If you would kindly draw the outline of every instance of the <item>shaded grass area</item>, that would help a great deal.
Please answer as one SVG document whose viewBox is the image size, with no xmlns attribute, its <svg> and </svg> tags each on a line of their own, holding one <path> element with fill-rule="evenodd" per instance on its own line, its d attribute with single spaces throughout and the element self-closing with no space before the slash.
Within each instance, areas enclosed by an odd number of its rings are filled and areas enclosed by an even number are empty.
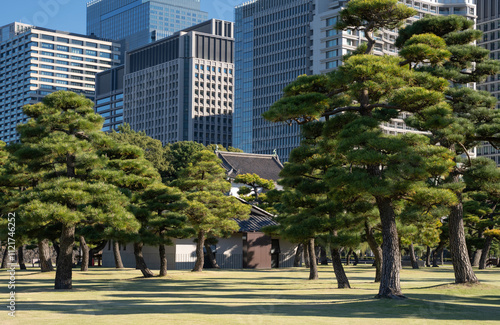
<svg viewBox="0 0 500 325">
<path fill-rule="evenodd" d="M 193 273 L 186 271 L 169 271 L 168 277 L 142 278 L 139 271 L 130 269 L 120 270 L 105 268 L 94 268 L 87 272 L 74 271 L 74 289 L 70 291 L 54 291 L 53 286 L 54 273 L 42 273 L 31 270 L 16 273 L 17 318 L 13 319 L 8 316 L 6 307 L 1 307 L 0 324 L 140 324 L 144 322 L 156 324 L 323 324 L 489 324 L 500 324 L 500 268 L 477 271 L 481 284 L 472 286 L 451 285 L 454 279 L 452 269 L 448 267 L 415 270 L 403 269 L 401 273 L 403 292 L 410 299 L 401 301 L 379 300 L 373 299 L 378 290 L 378 284 L 373 283 L 374 270 L 368 266 L 345 267 L 353 289 L 337 289 L 332 267 L 320 266 L 320 281 L 307 281 L 308 270 L 304 268 L 264 270 L 221 270 Z M 4 271 L 0 278 L 7 292 L 7 275 Z"/>
</svg>

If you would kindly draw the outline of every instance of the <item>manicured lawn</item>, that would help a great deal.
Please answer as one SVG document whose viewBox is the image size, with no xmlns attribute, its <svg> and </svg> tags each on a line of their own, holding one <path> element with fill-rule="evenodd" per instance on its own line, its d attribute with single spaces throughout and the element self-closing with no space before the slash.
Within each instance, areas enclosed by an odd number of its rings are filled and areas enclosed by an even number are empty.
<svg viewBox="0 0 500 325">
<path fill-rule="evenodd" d="M 0 320 L 0 324 L 137 324 L 141 325 L 154 324 L 347 324 L 500 324 L 500 267 L 476 272 L 483 284 L 472 287 L 449 285 L 454 280 L 450 266 L 433 269 L 412 270 L 405 268 L 402 272 L 402 285 L 404 293 L 410 299 L 401 301 L 373 300 L 379 286 L 371 282 L 375 271 L 367 266 L 346 267 L 353 289 L 347 290 L 338 290 L 331 267 L 320 266 L 320 281 L 306 281 L 308 272 L 305 268 L 272 270 L 235 270 L 205 271 L 200 274 L 183 271 L 170 271 L 167 278 L 142 279 L 139 271 L 130 269 L 120 271 L 106 268 L 94 268 L 87 272 L 74 271 L 74 289 L 70 291 L 54 291 L 53 286 L 54 273 L 44 274 L 31 270 L 17 273 L 17 316 L 14 320 L 6 314 L 7 271 L 1 270 L 0 283 L 4 287 Z"/>
</svg>

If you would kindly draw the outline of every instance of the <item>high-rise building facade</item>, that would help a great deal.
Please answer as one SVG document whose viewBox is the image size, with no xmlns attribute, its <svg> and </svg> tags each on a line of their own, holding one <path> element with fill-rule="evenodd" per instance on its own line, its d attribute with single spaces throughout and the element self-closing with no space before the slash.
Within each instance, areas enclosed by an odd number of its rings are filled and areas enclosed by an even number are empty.
<svg viewBox="0 0 500 325">
<path fill-rule="evenodd" d="M 123 110 L 124 102 L 123 83 L 125 67 L 123 64 L 114 68 L 101 72 L 96 75 L 95 105 L 94 108 L 95 112 L 100 114 L 105 120 L 102 131 L 108 132 L 114 130 L 118 130 L 118 126 L 123 125 L 124 108 Z"/>
<path fill-rule="evenodd" d="M 257 0 L 236 7 L 235 12 L 236 21 L 235 25 L 236 53 L 236 96 L 234 122 L 234 146 L 246 152 L 265 154 L 272 154 L 275 149 L 280 157 L 287 157 L 292 149 L 300 144 L 300 129 L 297 124 L 289 125 L 272 123 L 263 119 L 261 114 L 268 110 L 270 106 L 282 96 L 282 89 L 301 75 L 312 73 L 311 45 L 311 38 L 312 34 L 310 24 L 313 18 L 313 1 L 307 0 Z"/>
<path fill-rule="evenodd" d="M 124 47 L 128 50 L 132 50 L 157 40 L 174 34 L 174 32 L 187 28 L 207 20 L 209 14 L 200 10 L 200 0 L 94 0 L 87 3 L 87 35 L 93 34 L 97 36 L 115 40 L 124 40 Z"/>
<path fill-rule="evenodd" d="M 127 53 L 126 57 L 123 88 L 124 100 L 124 121 L 137 131 L 144 131 L 151 137 L 161 140 L 164 144 L 180 141 L 194 141 L 204 144 L 221 144 L 225 147 L 232 146 L 232 123 L 234 80 L 234 52 L 233 23 L 225 21 L 213 19 L 176 33 L 174 35 Z"/>
<path fill-rule="evenodd" d="M 58 90 L 67 90 L 82 94 L 93 100 L 95 91 L 95 74 L 119 64 L 120 44 L 98 38 L 37 27 L 19 23 L 13 23 L 0 28 L 0 140 L 7 142 L 14 142 L 19 140 L 19 136 L 16 131 L 16 125 L 27 121 L 27 117 L 22 112 L 22 107 L 27 104 L 33 104 L 41 101 L 44 96 Z"/>
<path fill-rule="evenodd" d="M 483 38 L 479 45 L 489 50 L 490 50 L 490 59 L 500 60 L 500 2 L 497 0 L 477 0 L 478 15 L 477 28 L 483 32 Z M 478 84 L 478 89 L 488 91 L 499 100 L 496 108 L 500 110 L 500 75 L 496 75 L 487 78 L 487 79 L 484 83 Z M 500 167 L 500 150 L 497 150 L 488 143 L 485 143 L 478 148 L 478 156 L 483 156 L 488 157 L 496 162 Z"/>
<path fill-rule="evenodd" d="M 362 31 L 350 30 L 338 31 L 334 28 L 340 12 L 348 0 L 255 0 L 236 7 L 235 15 L 236 69 L 237 67 L 234 121 L 234 146 L 247 152 L 270 154 L 275 148 L 283 161 L 287 161 L 290 151 L 300 144 L 300 129 L 297 124 L 289 125 L 266 122 L 260 115 L 282 96 L 282 89 L 300 75 L 328 73 L 342 64 L 342 56 L 351 52 L 365 39 Z M 475 19 L 475 0 L 400 0 L 400 2 L 416 9 L 418 14 L 408 19 L 408 23 L 421 18 L 426 14 L 441 15 L 457 14 L 466 16 L 471 19 Z M 398 53 L 393 43 L 397 36 L 397 30 L 383 30 L 376 38 L 374 53 L 380 55 L 394 55 Z M 417 132 L 405 125 L 402 116 L 382 127 L 388 133 Z"/>
</svg>

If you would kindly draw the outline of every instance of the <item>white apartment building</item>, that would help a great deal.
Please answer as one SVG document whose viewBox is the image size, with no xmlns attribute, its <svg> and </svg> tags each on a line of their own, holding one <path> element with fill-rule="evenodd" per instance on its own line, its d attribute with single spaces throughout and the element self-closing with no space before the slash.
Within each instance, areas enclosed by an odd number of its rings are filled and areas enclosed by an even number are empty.
<svg viewBox="0 0 500 325">
<path fill-rule="evenodd" d="M 15 142 L 19 140 L 19 136 L 16 131 L 16 125 L 27 121 L 27 117 L 21 112 L 24 105 L 40 102 L 43 97 L 55 91 L 66 90 L 82 94 L 93 100 L 95 91 L 95 75 L 99 72 L 110 68 L 120 63 L 120 45 L 110 41 L 88 36 L 42 28 L 20 23 L 13 23 L 0 28 L 0 140 L 6 142 Z"/>
</svg>

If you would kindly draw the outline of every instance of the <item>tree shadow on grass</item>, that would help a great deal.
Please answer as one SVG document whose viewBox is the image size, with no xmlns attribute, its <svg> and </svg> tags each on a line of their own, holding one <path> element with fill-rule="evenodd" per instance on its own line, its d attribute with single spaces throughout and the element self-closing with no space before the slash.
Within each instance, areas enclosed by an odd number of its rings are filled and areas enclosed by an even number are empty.
<svg viewBox="0 0 500 325">
<path fill-rule="evenodd" d="M 329 299 L 319 299 L 315 296 L 306 297 L 302 295 L 281 295 L 274 297 L 268 297 L 268 302 L 257 301 L 253 302 L 252 296 L 247 296 L 246 306 L 241 306 L 241 301 L 230 302 L 234 297 L 213 297 L 221 300 L 217 302 L 204 302 L 199 300 L 208 299 L 206 295 L 192 299 L 182 296 L 170 301 L 152 301 L 150 297 L 139 297 L 133 296 L 122 299 L 115 299 L 97 300 L 89 304 L 84 304 L 79 300 L 51 301 L 31 301 L 28 309 L 49 311 L 66 314 L 88 314 L 90 309 L 92 314 L 103 315 L 165 314 L 215 315 L 254 316 L 257 310 L 259 314 L 281 316 L 314 316 L 318 317 L 371 318 L 401 319 L 412 318 L 443 320 L 497 320 L 500 315 L 498 303 L 493 307 L 491 299 L 483 303 L 483 298 L 475 298 L 470 301 L 468 299 L 450 302 L 438 301 L 444 296 L 424 295 L 411 295 L 413 299 L 401 301 L 377 300 L 361 295 L 353 298 L 348 295 L 330 295 Z M 479 304 L 465 307 L 460 302 Z M 288 300 L 298 299 L 296 303 Z M 165 298 L 161 294 L 157 299 Z M 258 295 L 257 299 L 266 298 Z"/>
</svg>

